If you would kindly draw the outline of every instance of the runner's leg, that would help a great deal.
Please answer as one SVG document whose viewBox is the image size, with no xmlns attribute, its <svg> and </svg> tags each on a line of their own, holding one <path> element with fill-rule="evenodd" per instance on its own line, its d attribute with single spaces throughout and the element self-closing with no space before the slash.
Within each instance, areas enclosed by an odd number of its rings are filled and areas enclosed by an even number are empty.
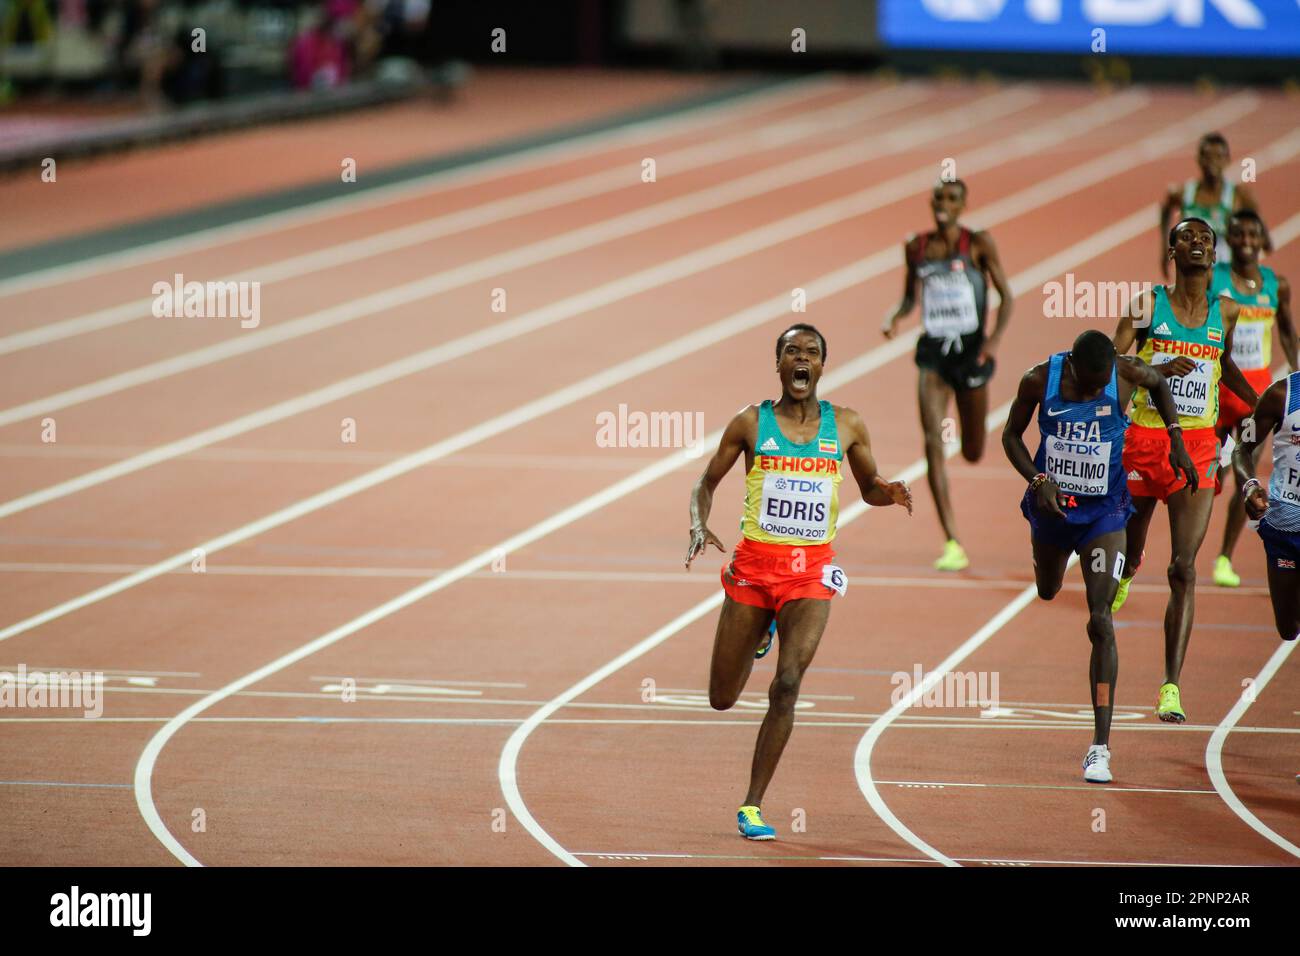
<svg viewBox="0 0 1300 956">
<path fill-rule="evenodd" d="M 1126 527 L 1126 541 L 1124 551 L 1126 556 L 1124 576 L 1131 577 L 1135 574 L 1144 550 L 1150 524 L 1158 499 L 1151 497 L 1133 496 L 1132 500 L 1137 512 L 1131 517 Z"/>
<path fill-rule="evenodd" d="M 927 478 L 945 535 L 947 540 L 957 540 L 955 520 L 949 494 L 944 455 L 943 424 L 952 390 L 935 369 L 920 368 L 918 394 L 921 421 L 925 439 L 925 452 L 927 464 Z"/>
<path fill-rule="evenodd" d="M 956 405 L 961 428 L 962 444 L 962 455 L 969 462 L 977 462 L 982 458 L 987 434 L 988 388 L 987 384 L 973 389 L 963 389 L 955 393 Z"/>
<path fill-rule="evenodd" d="M 1052 600 L 1061 589 L 1070 553 L 1030 534 L 1036 584 L 1039 597 L 1046 601 Z M 1049 517 L 1044 520 L 1054 520 Z"/>
<path fill-rule="evenodd" d="M 792 730 L 795 706 L 804 672 L 811 662 L 824 632 L 830 613 L 830 601 L 806 598 L 788 601 L 778 613 L 778 628 L 782 638 L 778 649 L 777 672 L 769 688 L 769 707 L 759 731 L 752 765 L 749 791 L 745 799 L 746 806 L 759 806 Z"/>
<path fill-rule="evenodd" d="M 1089 612 L 1087 633 L 1092 646 L 1089 669 L 1089 677 L 1094 718 L 1094 745 L 1108 745 L 1118 668 L 1118 658 L 1111 609 L 1118 585 L 1118 572 L 1122 567 L 1126 535 L 1122 529 L 1095 537 L 1082 548 L 1081 563 Z"/>
<path fill-rule="evenodd" d="M 1278 568 L 1276 560 L 1268 561 L 1267 574 L 1272 605 L 1279 636 L 1284 640 L 1291 641 L 1300 636 L 1300 570 Z"/>
<path fill-rule="evenodd" d="M 754 654 L 772 619 L 772 610 L 738 602 L 727 596 L 724 600 L 715 634 L 710 671 L 709 688 L 710 705 L 716 710 L 726 710 L 733 706 L 747 683 L 754 661 Z"/>
<path fill-rule="evenodd" d="M 1165 682 L 1178 684 L 1188 644 L 1194 616 L 1194 601 L 1196 577 L 1195 561 L 1208 527 L 1214 496 L 1212 486 L 1203 486 L 1194 493 L 1186 487 L 1172 494 L 1167 501 L 1171 533 L 1172 553 L 1168 573 L 1170 592 L 1164 623 L 1165 637 Z"/>
</svg>

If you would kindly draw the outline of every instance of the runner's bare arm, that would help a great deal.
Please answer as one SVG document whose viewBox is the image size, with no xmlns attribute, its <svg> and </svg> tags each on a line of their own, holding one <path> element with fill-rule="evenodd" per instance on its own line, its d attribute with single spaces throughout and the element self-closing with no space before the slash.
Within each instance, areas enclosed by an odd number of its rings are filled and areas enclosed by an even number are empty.
<svg viewBox="0 0 1300 956">
<path fill-rule="evenodd" d="M 1044 362 L 1032 367 L 1024 373 L 1019 384 L 1017 394 L 1011 405 L 1002 435 L 1002 444 L 1004 451 L 1015 470 L 1027 481 L 1033 480 L 1037 473 L 1032 457 L 1024 441 L 1023 434 L 1030 424 L 1035 410 L 1042 401 L 1045 392 L 1048 363 Z"/>
<path fill-rule="evenodd" d="M 912 495 L 906 483 L 902 481 L 888 482 L 878 474 L 865 424 L 858 413 L 850 408 L 836 407 L 836 416 L 841 437 L 845 440 L 846 447 L 844 453 L 865 502 L 875 507 L 897 504 L 907 507 L 908 514 L 912 515 Z"/>
<path fill-rule="evenodd" d="M 1300 364 L 1297 357 L 1297 336 L 1291 312 L 1291 288 L 1288 280 L 1282 276 L 1277 276 L 1278 288 L 1278 303 L 1275 318 L 1278 335 L 1282 350 L 1287 360 L 1290 372 L 1300 370 Z"/>
<path fill-rule="evenodd" d="M 1130 301 L 1121 317 L 1112 340 L 1118 355 L 1125 355 L 1139 338 L 1139 333 L 1149 327 L 1149 319 L 1153 305 L 1153 295 L 1147 289 L 1137 295 Z"/>
<path fill-rule="evenodd" d="M 1245 377 L 1231 357 L 1233 336 L 1240 308 L 1237 302 L 1226 299 L 1220 299 L 1220 306 L 1224 327 L 1224 339 L 1221 360 L 1221 378 L 1224 386 L 1240 398 L 1253 410 L 1259 399 L 1259 395 Z"/>
<path fill-rule="evenodd" d="M 1003 335 L 1009 323 L 1013 309 L 1013 294 L 991 235 L 983 231 L 975 234 L 973 238 L 973 244 L 980 256 L 981 267 L 1000 296 L 1000 303 L 993 333 L 984 341 L 979 358 L 980 363 L 994 357 Z"/>
<path fill-rule="evenodd" d="M 1161 271 L 1163 275 L 1168 279 L 1170 267 L 1170 261 L 1168 255 L 1168 233 L 1171 219 L 1175 210 L 1181 210 L 1182 202 L 1182 190 L 1178 184 L 1170 184 L 1161 205 L 1159 238 Z"/>
<path fill-rule="evenodd" d="M 915 304 L 915 292 L 917 279 L 916 262 L 919 246 L 919 242 L 916 236 L 911 236 L 903 246 L 905 261 L 904 289 L 903 296 L 895 310 L 884 320 L 882 331 L 886 338 L 892 338 L 896 333 L 896 323 L 911 312 Z"/>
<path fill-rule="evenodd" d="M 1233 454 L 1233 465 L 1239 481 L 1243 484 L 1255 478 L 1255 451 L 1259 444 L 1267 440 L 1283 418 L 1287 382 L 1283 379 L 1270 385 L 1264 392 L 1251 417 L 1242 422 L 1241 435 L 1242 441 L 1236 445 Z M 1267 492 L 1261 484 L 1252 485 L 1245 499 L 1245 506 L 1248 516 L 1253 520 L 1258 520 L 1268 508 Z"/>
<path fill-rule="evenodd" d="M 1032 420 L 1034 411 L 1042 401 L 1045 392 L 1047 372 L 1047 363 L 1041 363 L 1027 371 L 1021 378 L 1016 397 L 1013 401 L 1003 430 L 1002 441 L 1004 451 L 1014 467 L 1028 483 L 1039 474 L 1022 436 Z M 1059 488 L 1050 478 L 1039 485 L 1036 495 L 1038 507 L 1042 510 L 1064 519 L 1059 500 Z"/>
<path fill-rule="evenodd" d="M 707 520 L 711 511 L 713 492 L 742 453 L 752 447 L 757 428 L 757 407 L 750 405 L 736 415 L 725 429 L 718 447 L 692 491 L 690 505 L 691 528 L 689 545 L 685 565 L 688 571 L 693 560 L 705 551 L 709 543 L 725 554 L 727 548 L 707 527 Z"/>
<path fill-rule="evenodd" d="M 1133 389 L 1144 388 L 1148 390 L 1152 405 L 1156 409 L 1167 428 L 1178 423 L 1177 407 L 1164 376 L 1136 356 L 1120 356 L 1117 360 L 1117 369 L 1120 380 L 1121 407 L 1126 407 Z M 1170 429 L 1170 463 L 1176 475 L 1180 473 L 1194 494 L 1198 490 L 1199 480 L 1196 470 L 1184 445 L 1180 428 Z M 1128 395 L 1124 395 L 1126 383 L 1129 389 Z"/>
</svg>

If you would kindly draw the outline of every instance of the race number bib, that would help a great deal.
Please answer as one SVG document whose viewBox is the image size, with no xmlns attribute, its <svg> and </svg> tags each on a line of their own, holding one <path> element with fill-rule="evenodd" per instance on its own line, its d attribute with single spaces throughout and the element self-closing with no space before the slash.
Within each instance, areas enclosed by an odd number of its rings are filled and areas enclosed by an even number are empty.
<svg viewBox="0 0 1300 956">
<path fill-rule="evenodd" d="M 841 597 L 845 596 L 847 588 L 847 579 L 842 569 L 834 565 L 828 564 L 823 567 L 822 585 L 838 593 Z"/>
<path fill-rule="evenodd" d="M 771 535 L 815 541 L 827 541 L 830 525 L 830 505 L 834 487 L 832 479 L 827 475 L 812 477 L 800 477 L 779 473 L 767 473 L 764 478 L 759 520 L 762 530 Z"/>
<path fill-rule="evenodd" d="M 1265 338 L 1270 330 L 1269 324 L 1261 322 L 1238 322 L 1234 332 L 1232 355 L 1233 361 L 1242 371 L 1266 368 L 1264 354 Z"/>
<path fill-rule="evenodd" d="M 1044 439 L 1046 452 L 1045 459 L 1045 471 L 1063 492 L 1091 496 L 1104 496 L 1109 489 L 1110 477 L 1111 442 L 1084 442 L 1049 436 Z"/>
<path fill-rule="evenodd" d="M 1288 459 L 1281 462 L 1275 461 L 1269 491 L 1270 497 L 1300 508 L 1300 448 L 1292 455 L 1288 455 Z"/>
<path fill-rule="evenodd" d="M 922 302 L 923 310 L 922 319 L 925 332 L 932 337 L 943 338 L 973 334 L 980 329 L 980 319 L 976 307 L 975 289 L 963 269 L 957 270 L 936 271 L 927 275 L 922 272 L 924 280 Z M 965 266 L 959 259 L 953 263 Z"/>
<path fill-rule="evenodd" d="M 1172 376 L 1166 380 L 1176 405 L 1177 411 L 1180 417 L 1200 418 L 1205 416 L 1210 406 L 1213 368 L 1208 361 L 1192 359 L 1197 365 L 1193 371 L 1182 377 Z M 1152 365 L 1157 366 L 1173 360 L 1176 356 L 1169 353 L 1157 353 L 1152 356 Z"/>
</svg>

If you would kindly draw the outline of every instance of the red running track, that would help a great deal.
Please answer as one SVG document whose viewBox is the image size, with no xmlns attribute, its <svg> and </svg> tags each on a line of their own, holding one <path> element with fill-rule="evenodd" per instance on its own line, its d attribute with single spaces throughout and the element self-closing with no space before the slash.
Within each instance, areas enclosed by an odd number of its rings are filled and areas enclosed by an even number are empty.
<svg viewBox="0 0 1300 956">
<path fill-rule="evenodd" d="M 1019 481 L 993 442 L 982 464 L 950 466 L 958 523 L 974 563 L 959 576 L 930 570 L 942 539 L 924 483 L 909 342 L 885 344 L 878 323 L 898 293 L 901 238 L 927 225 L 926 183 L 948 156 L 971 186 L 970 223 L 990 226 L 1019 297 L 992 391 L 993 429 L 1021 370 L 1109 319 L 1043 319 L 1042 284 L 1070 271 L 1080 280 L 1155 280 L 1154 199 L 1166 182 L 1187 176 L 1197 135 L 1222 128 L 1238 156 L 1260 157 L 1257 193 L 1281 246 L 1271 263 L 1284 274 L 1300 272 L 1300 195 L 1288 188 L 1300 151 L 1283 97 L 1135 89 L 1102 98 L 1083 88 L 828 80 L 739 101 L 691 127 L 666 124 L 641 142 L 590 142 L 579 155 L 544 161 L 246 236 L 19 292 L 0 288 L 0 338 L 126 305 L 172 274 L 265 276 L 261 325 L 137 316 L 0 355 L 0 509 L 0 665 L 105 671 L 104 716 L 88 721 L 68 710 L 0 714 L 0 859 L 9 864 L 381 864 L 1018 863 L 1295 865 L 1296 855 L 1247 826 L 1206 772 L 1211 735 L 1276 649 L 1258 540 L 1246 533 L 1236 554 L 1242 589 L 1216 590 L 1207 579 L 1223 523 L 1220 506 L 1208 536 L 1183 692 L 1190 722 L 1169 728 L 1151 714 L 1161 663 L 1162 580 L 1148 569 L 1118 619 L 1121 657 L 1113 787 L 1086 787 L 1078 766 L 1089 739 L 1083 602 L 1076 571 L 1055 603 L 1028 602 L 956 666 L 998 675 L 1001 710 L 913 708 L 887 721 L 895 672 L 935 668 L 1032 584 Z M 824 395 L 862 411 L 884 473 L 913 475 L 917 515 L 870 511 L 843 528 L 836 547 L 851 581 L 806 681 L 799 721 L 764 807 L 782 839 L 759 846 L 733 833 L 771 664 L 760 665 L 740 706 L 712 713 L 704 693 L 720 556 L 682 573 L 687 493 L 701 462 L 669 449 L 598 447 L 595 416 L 620 408 L 698 413 L 712 433 L 742 404 L 774 393 L 770 351 L 798 287 L 830 345 Z M 1224 742 L 1222 764 L 1235 798 L 1283 841 L 1300 842 L 1295 806 L 1297 664 L 1287 658 Z M 329 250 L 431 220 L 623 169 L 627 183 L 366 256 L 327 263 Z M 274 341 L 289 323 L 399 288 L 412 298 Z M 742 484 L 734 472 L 718 492 L 713 528 L 735 528 Z M 1156 521 L 1146 568 L 1160 568 L 1169 533 Z M 96 470 L 187 440 L 115 477 Z M 422 354 L 425 365 L 376 380 L 372 370 Z M 640 181 L 641 160 L 695 153 L 659 163 L 656 183 Z M 194 437 L 247 416 L 233 437 Z M 41 491 L 81 477 L 83 485 L 41 502 Z M 871 726 L 879 731 L 867 763 L 856 758 Z M 41 442 L 42 418 L 57 420 L 57 442 Z M 275 417 L 265 410 L 297 398 L 302 409 Z M 300 397 L 348 380 L 348 394 Z M 294 255 L 311 268 L 275 279 Z M 181 356 L 190 364 L 171 375 L 155 365 Z M 66 393 L 109 380 L 93 398 Z"/>
</svg>

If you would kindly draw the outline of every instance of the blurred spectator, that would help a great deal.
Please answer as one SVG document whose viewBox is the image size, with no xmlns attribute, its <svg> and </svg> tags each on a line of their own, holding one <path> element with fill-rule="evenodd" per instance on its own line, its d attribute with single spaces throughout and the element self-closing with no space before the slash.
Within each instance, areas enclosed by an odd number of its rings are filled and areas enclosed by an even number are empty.
<svg viewBox="0 0 1300 956">
<path fill-rule="evenodd" d="M 140 99 L 148 107 L 162 106 L 162 79 L 168 64 L 174 57 L 168 38 L 169 33 L 164 24 L 160 0 L 127 0 L 123 5 L 121 24 L 114 47 L 115 70 L 119 86 L 127 88 L 133 80 L 138 80 Z"/>
<path fill-rule="evenodd" d="M 421 52 L 423 35 L 428 23 L 431 5 L 430 0 L 371 0 L 377 11 L 378 30 L 382 36 L 382 57 L 398 57 L 417 59 Z"/>
<path fill-rule="evenodd" d="M 216 5 L 197 0 L 183 0 L 181 18 L 174 31 L 171 49 L 165 59 L 163 79 L 163 89 L 171 103 L 183 105 L 202 100 L 220 99 L 224 93 L 222 50 L 223 37 L 218 27 L 220 10 L 213 10 Z M 196 40 L 195 30 L 202 28 L 202 45 Z"/>
<path fill-rule="evenodd" d="M 49 4 L 44 0 L 11 0 L 4 14 L 2 32 L 0 38 L 5 46 L 18 45 L 35 45 L 52 43 L 54 35 L 54 23 Z"/>
<path fill-rule="evenodd" d="M 296 89 L 313 89 L 332 88 L 345 84 L 351 76 L 353 65 L 352 41 L 354 37 L 359 6 L 356 0 L 328 0 L 319 21 L 296 38 L 290 50 L 290 66 L 292 82 Z"/>
</svg>

